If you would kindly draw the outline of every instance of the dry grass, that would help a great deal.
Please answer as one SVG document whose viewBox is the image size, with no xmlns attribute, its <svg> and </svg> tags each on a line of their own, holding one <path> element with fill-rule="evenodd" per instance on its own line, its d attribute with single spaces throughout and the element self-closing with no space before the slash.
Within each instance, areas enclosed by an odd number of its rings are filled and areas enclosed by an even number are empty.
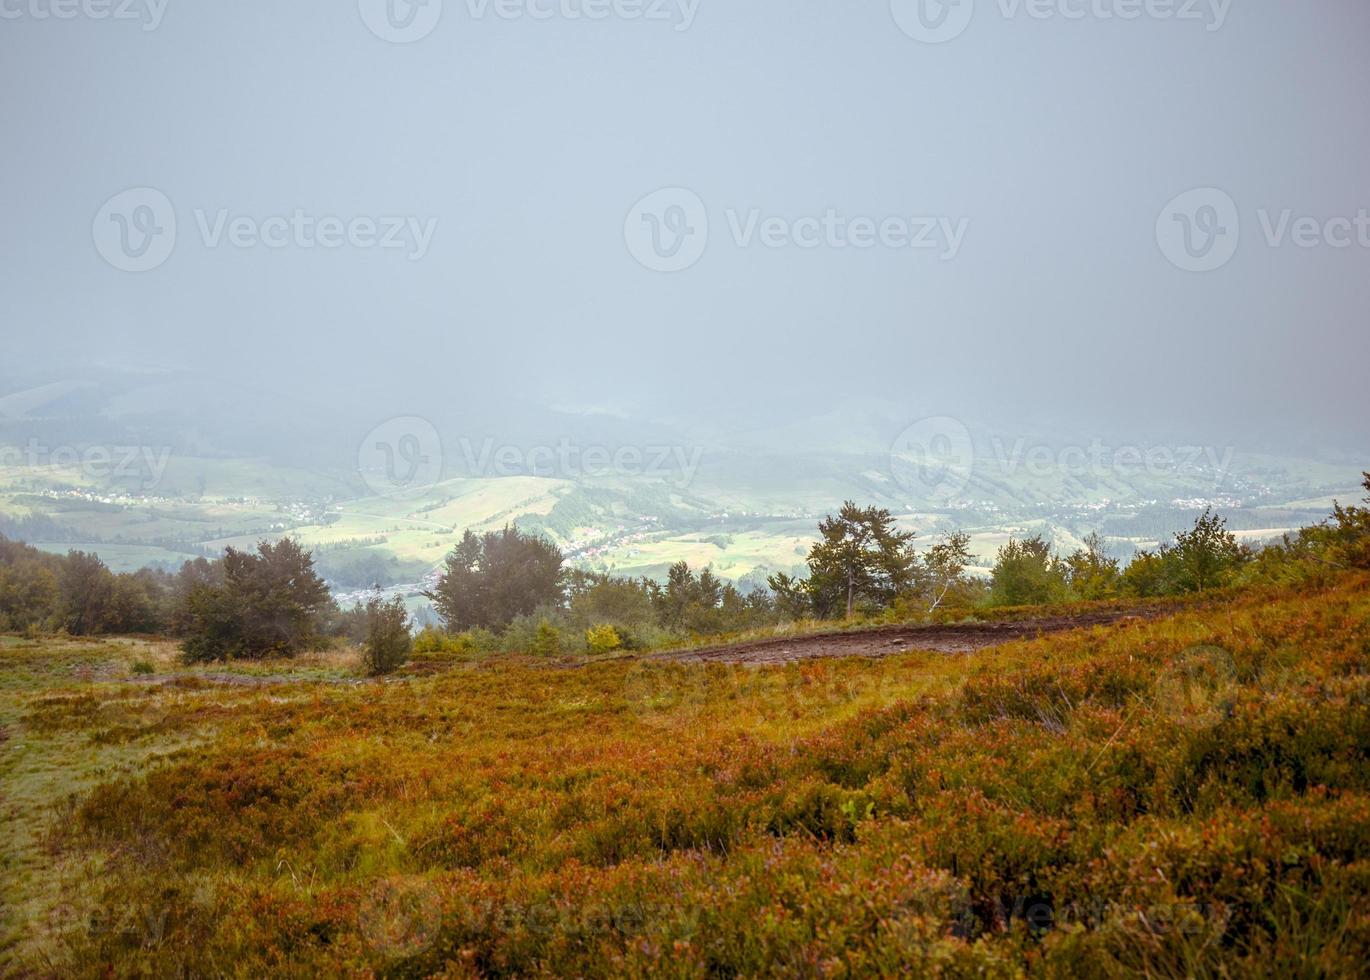
<svg viewBox="0 0 1370 980">
<path fill-rule="evenodd" d="M 0 973 L 309 975 L 334 974 L 826 975 L 1333 975 L 1354 972 L 1370 953 L 1370 582 L 1351 576 L 1314 591 L 1235 596 L 1155 622 L 1129 622 L 953 657 L 925 654 L 761 668 L 620 660 L 582 664 L 439 661 L 388 682 L 356 682 L 350 653 L 252 667 L 182 670 L 153 644 L 0 643 L 5 885 Z M 130 677 L 134 657 L 153 658 L 154 676 Z M 225 673 L 271 683 L 227 684 Z"/>
</svg>

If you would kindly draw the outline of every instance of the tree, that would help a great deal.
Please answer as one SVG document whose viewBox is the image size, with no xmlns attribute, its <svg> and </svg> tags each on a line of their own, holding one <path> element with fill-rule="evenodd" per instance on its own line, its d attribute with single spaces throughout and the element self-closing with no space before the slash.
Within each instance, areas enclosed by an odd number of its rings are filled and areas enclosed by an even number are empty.
<svg viewBox="0 0 1370 980">
<path fill-rule="evenodd" d="M 32 547 L 0 536 L 0 629 L 28 630 L 55 626 L 61 607 L 60 579 L 63 560 L 57 556 L 43 553 Z"/>
<path fill-rule="evenodd" d="M 1189 531 L 1177 533 L 1171 555 L 1174 563 L 1175 589 L 1181 592 L 1199 592 L 1230 585 L 1236 570 L 1249 558 L 1249 553 L 1227 529 L 1225 519 L 1206 509 Z"/>
<path fill-rule="evenodd" d="M 112 617 L 112 604 L 114 596 L 114 576 L 96 555 L 72 550 L 67 556 L 60 579 L 60 598 L 63 622 L 69 632 L 75 635 L 85 635 L 103 632 Z"/>
<path fill-rule="evenodd" d="M 563 557 L 557 548 L 542 537 L 524 534 L 514 527 L 506 526 L 503 530 L 478 536 L 468 529 L 457 547 L 446 559 L 445 569 L 433 591 L 425 593 L 450 631 L 459 632 L 473 628 L 504 629 L 518 616 L 530 614 L 541 606 L 560 606 L 563 600 Z"/>
<path fill-rule="evenodd" d="M 1122 573 L 1121 586 L 1123 593 L 1131 597 L 1148 598 L 1163 596 L 1170 592 L 1173 576 L 1168 547 L 1163 547 L 1155 551 L 1138 551 Z"/>
<path fill-rule="evenodd" d="M 957 600 L 964 598 L 970 584 L 964 572 L 971 562 L 969 533 L 954 532 L 945 536 L 932 546 L 924 556 L 923 563 L 926 573 L 924 596 L 928 602 L 928 612 L 932 613 L 950 599 L 952 605 L 961 605 Z"/>
<path fill-rule="evenodd" d="M 1117 597 L 1121 581 L 1119 561 L 1104 552 L 1102 540 L 1097 531 L 1091 533 L 1083 542 L 1085 547 L 1076 551 L 1065 560 L 1066 575 L 1072 591 L 1078 599 L 1095 600 Z"/>
<path fill-rule="evenodd" d="M 572 631 L 579 632 L 606 625 L 613 628 L 624 646 L 632 648 L 640 638 L 658 627 L 650 585 L 642 580 L 615 577 L 576 569 L 569 574 L 567 622 Z"/>
<path fill-rule="evenodd" d="M 412 649 L 412 637 L 410 631 L 409 617 L 402 598 L 396 596 L 387 602 L 376 596 L 369 600 L 365 608 L 367 633 L 363 648 L 363 665 L 369 676 L 379 676 L 392 673 L 406 662 Z"/>
<path fill-rule="evenodd" d="M 334 605 L 323 580 L 314 571 L 312 556 L 289 537 L 276 543 L 261 541 L 255 554 L 228 547 L 218 569 L 207 573 L 198 568 L 188 573 L 191 579 L 183 605 L 175 617 L 187 636 L 182 646 L 189 661 L 294 656 L 315 642 L 321 617 Z"/>
<path fill-rule="evenodd" d="M 915 534 L 894 529 L 894 519 L 888 510 L 873 507 L 861 508 L 847 500 L 836 518 L 829 516 L 819 524 L 820 541 L 813 546 L 808 557 L 810 590 L 818 614 L 829 618 L 845 606 L 846 617 L 852 616 L 857 602 L 863 600 L 878 606 L 885 606 L 914 582 L 917 557 L 910 543 Z"/>
<path fill-rule="evenodd" d="M 1040 605 L 1064 600 L 1068 595 L 1067 575 L 1063 563 L 1051 553 L 1050 545 L 1040 535 L 1022 540 L 1012 538 L 998 553 L 996 563 L 991 574 L 991 601 L 996 606 Z"/>
<path fill-rule="evenodd" d="M 776 573 L 768 577 L 767 583 L 773 594 L 776 611 L 784 618 L 790 620 L 800 620 L 811 614 L 814 606 L 813 597 L 807 581 L 796 578 L 786 573 Z"/>
<path fill-rule="evenodd" d="M 709 567 L 696 574 L 683 560 L 671 566 L 664 586 L 653 583 L 647 586 L 659 621 L 665 628 L 699 634 L 712 633 L 745 628 L 753 623 L 757 613 L 769 604 L 763 597 L 745 597 L 730 583 L 723 583 Z"/>
<path fill-rule="evenodd" d="M 1333 512 L 1331 559 L 1334 563 L 1357 568 L 1370 568 L 1370 508 L 1353 506 L 1343 507 L 1336 501 Z M 1367 494 L 1363 502 L 1370 506 L 1370 472 L 1365 472 L 1362 486 Z"/>
<path fill-rule="evenodd" d="M 161 628 L 162 622 L 157 609 L 157 584 L 145 569 L 133 575 L 117 575 L 113 579 L 105 628 L 109 631 L 123 633 L 152 633 Z"/>
</svg>

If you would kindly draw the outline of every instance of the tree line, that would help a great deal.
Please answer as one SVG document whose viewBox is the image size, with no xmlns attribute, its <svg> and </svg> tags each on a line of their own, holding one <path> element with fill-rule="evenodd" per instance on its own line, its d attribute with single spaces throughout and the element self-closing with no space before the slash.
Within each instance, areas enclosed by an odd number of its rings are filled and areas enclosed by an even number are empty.
<svg viewBox="0 0 1370 980">
<path fill-rule="evenodd" d="M 446 629 L 419 637 L 423 648 L 483 651 L 592 652 L 653 647 L 692 637 L 740 632 L 785 622 L 884 616 L 905 620 L 966 615 L 1008 607 L 1189 594 L 1262 582 L 1277 582 L 1328 567 L 1370 568 L 1370 509 L 1337 505 L 1330 520 L 1258 549 L 1240 543 L 1221 516 L 1207 510 L 1169 542 L 1136 554 L 1126 566 L 1108 554 L 1097 532 L 1070 554 L 1058 556 L 1041 536 L 1011 539 L 1000 549 L 987 579 L 971 572 L 970 536 L 963 532 L 945 534 L 920 551 L 912 532 L 900 529 L 889 510 L 848 503 L 819 524 L 819 538 L 808 552 L 805 575 L 774 574 L 767 588 L 744 593 L 717 578 L 711 569 L 695 570 L 682 562 L 671 567 L 663 582 L 564 569 L 560 552 L 547 540 L 512 527 L 478 536 L 469 530 L 447 561 L 436 588 L 428 594 Z M 1370 473 L 1363 480 L 1370 504 Z"/>
<path fill-rule="evenodd" d="M 1222 517 L 1207 511 L 1172 541 L 1134 556 L 1124 568 L 1093 534 L 1075 552 L 1061 557 L 1042 537 L 1013 538 L 1000 549 L 987 579 L 971 573 L 970 537 L 962 532 L 947 534 L 919 551 L 912 532 L 899 529 L 889 510 L 848 503 L 819 524 L 819 538 L 808 552 L 806 576 L 770 575 L 768 587 L 743 592 L 711 571 L 676 563 L 661 581 L 568 569 L 555 544 L 512 526 L 478 535 L 468 530 L 447 559 L 429 598 L 445 628 L 421 632 L 415 651 L 578 653 L 652 648 L 694 637 L 742 632 L 797 620 L 884 616 L 907 620 L 971 614 L 976 610 L 1104 599 L 1177 595 L 1263 582 L 1290 584 L 1327 569 L 1370 568 L 1370 507 L 1336 505 L 1330 519 L 1256 550 L 1239 542 Z M 177 636 L 189 661 L 286 657 L 344 640 L 362 645 L 374 673 L 393 669 L 409 652 L 410 623 L 401 600 L 375 598 L 348 611 L 339 608 L 315 568 L 313 556 L 292 539 L 260 543 L 254 552 L 228 548 L 221 558 L 188 560 L 176 574 L 152 569 L 116 575 L 94 555 L 77 551 L 59 557 L 0 536 L 0 630 L 34 632 L 63 630 L 73 635 L 151 633 Z M 1363 483 L 1370 505 L 1370 472 Z"/>
</svg>

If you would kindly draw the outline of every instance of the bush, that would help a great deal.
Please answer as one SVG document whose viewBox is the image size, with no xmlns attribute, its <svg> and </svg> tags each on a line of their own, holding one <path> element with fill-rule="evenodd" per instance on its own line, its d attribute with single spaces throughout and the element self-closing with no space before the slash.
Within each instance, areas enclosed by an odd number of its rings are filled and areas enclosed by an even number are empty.
<svg viewBox="0 0 1370 980">
<path fill-rule="evenodd" d="M 623 643 L 615 627 L 609 624 L 602 624 L 586 631 L 586 645 L 589 652 L 593 654 L 601 654 L 613 652 L 621 648 Z"/>
<path fill-rule="evenodd" d="M 1068 574 L 1065 564 L 1051 553 L 1051 545 L 1039 535 L 1025 540 L 1011 539 L 999 552 L 992 572 L 990 601 L 993 606 L 1039 605 L 1064 601 L 1069 597 Z"/>
<path fill-rule="evenodd" d="M 555 656 L 560 650 L 561 642 L 560 633 L 547 620 L 543 620 L 539 625 L 533 642 L 530 651 L 533 655 L 548 657 Z"/>
<path fill-rule="evenodd" d="M 454 635 L 427 625 L 414 639 L 412 645 L 412 653 L 418 655 L 463 655 L 474 652 L 475 646 L 470 636 L 466 634 Z"/>
<path fill-rule="evenodd" d="M 136 675 L 150 675 L 155 673 L 155 668 L 149 661 L 140 659 L 134 662 L 131 666 L 131 672 Z"/>
<path fill-rule="evenodd" d="M 479 654 L 488 654 L 497 652 L 500 648 L 500 639 L 495 633 L 487 629 L 476 627 L 459 635 L 460 641 L 469 647 L 472 652 Z"/>
<path fill-rule="evenodd" d="M 370 600 L 366 607 L 368 626 L 367 638 L 363 648 L 363 664 L 368 676 L 379 676 L 393 672 L 407 661 L 412 647 L 412 638 L 409 632 L 409 618 L 402 599 L 398 596 L 386 602 L 377 597 Z"/>
</svg>

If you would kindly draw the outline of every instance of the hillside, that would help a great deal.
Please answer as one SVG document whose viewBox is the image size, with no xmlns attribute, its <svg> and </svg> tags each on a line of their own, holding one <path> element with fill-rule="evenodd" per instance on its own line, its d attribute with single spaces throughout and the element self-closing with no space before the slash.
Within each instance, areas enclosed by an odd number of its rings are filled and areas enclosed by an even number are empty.
<svg viewBox="0 0 1370 980">
<path fill-rule="evenodd" d="M 1116 435 L 1091 457 L 1098 434 L 997 419 L 927 419 L 927 407 L 858 399 L 772 424 L 682 424 L 669 419 L 629 419 L 508 401 L 417 420 L 430 431 L 432 471 L 398 495 L 360 464 L 378 419 L 256 389 L 206 383 L 196 376 L 151 373 L 55 383 L 16 392 L 0 405 L 0 532 L 60 554 L 74 548 L 97 553 L 115 570 L 177 566 L 188 559 L 291 534 L 311 548 L 340 596 L 377 583 L 411 593 L 468 529 L 485 530 L 510 522 L 548 536 L 578 568 L 656 578 L 681 559 L 736 582 L 800 567 L 819 519 L 846 499 L 878 502 L 927 542 L 946 530 L 966 530 L 982 570 L 1011 535 L 1040 534 L 1064 553 L 1095 530 L 1118 558 L 1166 539 L 1209 505 L 1219 508 L 1242 537 L 1257 542 L 1322 519 L 1334 498 L 1355 499 L 1364 452 L 1185 446 L 1167 433 Z M 915 449 L 949 431 L 972 465 L 949 484 L 922 474 Z M 494 464 L 498 451 L 509 453 L 507 467 Z M 587 465 L 592 454 L 615 465 Z"/>
<path fill-rule="evenodd" d="M 1 973 L 317 975 L 885 975 L 1353 975 L 1370 957 L 1370 578 L 1351 573 L 1285 592 L 1268 590 L 1212 600 L 1156 621 L 1132 620 L 954 655 L 927 652 L 760 667 L 646 661 L 421 660 L 392 682 L 358 683 L 335 657 L 245 667 L 179 668 L 170 646 L 142 641 L 0 640 L 0 807 L 4 807 Z"/>
</svg>

